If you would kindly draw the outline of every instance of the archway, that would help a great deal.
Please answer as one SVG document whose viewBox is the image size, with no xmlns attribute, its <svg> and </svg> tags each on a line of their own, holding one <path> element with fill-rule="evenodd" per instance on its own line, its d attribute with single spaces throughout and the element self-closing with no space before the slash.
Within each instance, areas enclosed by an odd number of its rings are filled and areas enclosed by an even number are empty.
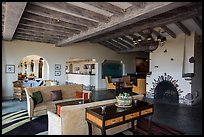
<svg viewBox="0 0 204 137">
<path fill-rule="evenodd" d="M 18 78 L 19 80 L 28 79 L 49 79 L 49 66 L 47 61 L 44 57 L 37 55 L 29 55 L 20 60 L 19 64 L 18 65 Z"/>
</svg>

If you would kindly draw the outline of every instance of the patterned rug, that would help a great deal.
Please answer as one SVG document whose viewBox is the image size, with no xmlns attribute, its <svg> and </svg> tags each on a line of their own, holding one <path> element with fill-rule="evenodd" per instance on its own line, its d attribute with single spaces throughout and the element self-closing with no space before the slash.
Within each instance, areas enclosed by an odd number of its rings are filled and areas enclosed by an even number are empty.
<svg viewBox="0 0 204 137">
<path fill-rule="evenodd" d="M 48 125 L 48 119 L 47 115 L 41 116 L 32 120 L 33 121 L 29 121 L 27 110 L 24 110 L 20 111 L 11 113 L 7 113 L 2 115 L 2 134 L 5 135 L 47 135 Z M 183 135 L 184 133 L 180 131 L 165 125 L 154 122 L 152 122 L 151 125 L 151 130 L 150 134 L 153 135 Z M 148 120 L 144 119 L 140 119 L 142 120 L 138 120 L 137 125 L 137 134 L 142 135 L 147 135 L 148 133 L 147 129 L 148 125 Z M 115 135 L 133 135 L 131 131 L 129 130 L 127 130 L 117 134 Z"/>
</svg>

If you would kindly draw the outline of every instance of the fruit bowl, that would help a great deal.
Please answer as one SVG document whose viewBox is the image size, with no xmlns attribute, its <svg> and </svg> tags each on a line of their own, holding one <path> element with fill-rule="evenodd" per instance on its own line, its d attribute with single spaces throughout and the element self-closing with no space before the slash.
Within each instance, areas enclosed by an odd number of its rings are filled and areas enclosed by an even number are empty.
<svg viewBox="0 0 204 137">
<path fill-rule="evenodd" d="M 118 106 L 131 106 L 132 102 L 132 96 L 131 96 L 127 93 L 121 93 L 117 96 L 116 97 L 116 102 Z"/>
</svg>

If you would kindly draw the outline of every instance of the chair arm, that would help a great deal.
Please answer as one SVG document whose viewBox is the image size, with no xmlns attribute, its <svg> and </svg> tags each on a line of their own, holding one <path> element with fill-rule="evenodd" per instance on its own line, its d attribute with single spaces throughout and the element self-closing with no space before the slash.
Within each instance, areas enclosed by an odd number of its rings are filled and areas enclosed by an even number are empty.
<svg viewBox="0 0 204 137">
<path fill-rule="evenodd" d="M 62 135 L 62 129 L 61 126 L 62 128 L 61 122 L 61 118 L 57 115 L 50 111 L 47 111 L 48 117 L 48 135 Z"/>
<path fill-rule="evenodd" d="M 88 99 L 90 99 L 91 95 L 91 93 L 92 91 L 85 90 L 81 91 L 84 93 L 88 93 Z"/>
<path fill-rule="evenodd" d="M 25 89 L 27 101 L 27 108 L 29 117 L 32 118 L 34 111 L 34 102 L 32 98 L 28 93 L 26 87 Z"/>
</svg>

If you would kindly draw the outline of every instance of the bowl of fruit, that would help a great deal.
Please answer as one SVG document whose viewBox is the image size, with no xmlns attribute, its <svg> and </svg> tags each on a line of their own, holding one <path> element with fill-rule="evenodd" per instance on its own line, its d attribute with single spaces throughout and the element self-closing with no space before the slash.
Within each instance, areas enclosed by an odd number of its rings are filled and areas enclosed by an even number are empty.
<svg viewBox="0 0 204 137">
<path fill-rule="evenodd" d="M 124 107 L 128 107 L 132 105 L 132 96 L 129 95 L 131 94 L 124 92 L 123 93 L 119 93 L 118 97 L 117 95 L 116 98 L 116 106 L 118 106 L 121 107 L 119 106 Z"/>
</svg>

